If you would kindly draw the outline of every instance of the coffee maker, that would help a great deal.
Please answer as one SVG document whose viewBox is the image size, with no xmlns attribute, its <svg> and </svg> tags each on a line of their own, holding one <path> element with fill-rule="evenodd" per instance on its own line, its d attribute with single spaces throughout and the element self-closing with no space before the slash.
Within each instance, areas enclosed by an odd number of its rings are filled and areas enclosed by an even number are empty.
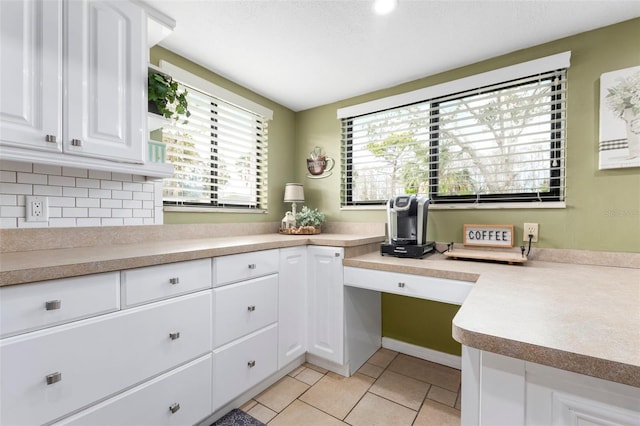
<svg viewBox="0 0 640 426">
<path fill-rule="evenodd" d="M 388 238 L 387 242 L 381 245 L 381 254 L 399 257 L 420 258 L 434 249 L 434 243 L 427 241 L 427 221 L 429 200 L 427 197 L 412 195 L 399 195 L 388 200 L 387 205 Z"/>
</svg>

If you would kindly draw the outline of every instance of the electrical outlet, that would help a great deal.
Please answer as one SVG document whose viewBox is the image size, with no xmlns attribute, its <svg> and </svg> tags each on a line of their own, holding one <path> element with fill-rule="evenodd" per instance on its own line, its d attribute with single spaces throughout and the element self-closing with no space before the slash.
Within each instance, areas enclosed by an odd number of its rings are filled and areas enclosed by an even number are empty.
<svg viewBox="0 0 640 426">
<path fill-rule="evenodd" d="M 26 222 L 48 222 L 48 201 L 47 197 L 33 196 L 26 196 Z"/>
<path fill-rule="evenodd" d="M 531 241 L 534 242 L 538 242 L 539 227 L 539 223 L 524 223 L 523 230 L 523 241 L 529 241 L 529 235 L 533 236 Z"/>
</svg>

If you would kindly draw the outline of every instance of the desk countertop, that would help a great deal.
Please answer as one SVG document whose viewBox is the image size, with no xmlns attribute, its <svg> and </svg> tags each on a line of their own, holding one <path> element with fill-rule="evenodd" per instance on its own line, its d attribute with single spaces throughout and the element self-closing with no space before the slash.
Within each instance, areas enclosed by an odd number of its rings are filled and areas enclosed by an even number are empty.
<svg viewBox="0 0 640 426">
<path fill-rule="evenodd" d="M 634 268 L 584 265 L 538 261 L 530 261 L 523 265 L 512 265 L 448 259 L 438 253 L 422 259 L 403 259 L 384 257 L 376 252 L 343 260 L 346 266 L 350 266 L 472 281 L 474 286 L 453 321 L 453 335 L 456 340 L 467 346 L 625 384 L 640 388 L 640 269 Z"/>
</svg>

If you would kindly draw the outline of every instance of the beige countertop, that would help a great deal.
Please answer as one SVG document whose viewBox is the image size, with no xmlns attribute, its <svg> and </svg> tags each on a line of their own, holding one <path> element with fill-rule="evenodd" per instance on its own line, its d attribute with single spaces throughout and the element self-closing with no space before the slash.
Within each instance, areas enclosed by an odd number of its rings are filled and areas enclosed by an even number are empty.
<svg viewBox="0 0 640 426">
<path fill-rule="evenodd" d="M 463 280 L 474 282 L 473 288 L 453 321 L 453 335 L 456 340 L 468 346 L 608 380 L 640 387 L 640 268 L 582 265 L 541 261 L 530 261 L 523 265 L 512 265 L 449 259 L 436 253 L 423 259 L 402 259 L 380 256 L 377 252 L 343 260 L 346 266 L 351 266 Z"/>
<path fill-rule="evenodd" d="M 316 245 L 354 248 L 382 241 L 384 237 L 380 235 L 345 234 L 289 235 L 272 233 L 247 236 L 204 238 L 200 239 L 187 239 L 111 245 L 0 253 L 0 286 L 11 285 L 67 277 L 121 270 L 174 262 L 278 248 L 308 245 Z"/>
<path fill-rule="evenodd" d="M 512 265 L 455 260 L 436 254 L 420 259 L 403 259 L 381 256 L 377 251 L 369 254 L 384 238 L 374 232 L 365 234 L 325 233 L 317 235 L 294 236 L 271 233 L 230 237 L 193 238 L 160 240 L 98 245 L 98 240 L 89 246 L 26 251 L 9 251 L 0 253 L 0 286 L 141 267 L 159 264 L 278 248 L 308 245 L 336 246 L 345 248 L 344 265 L 462 280 L 475 282 L 472 290 L 453 321 L 453 337 L 461 343 L 472 347 L 634 386 L 640 387 L 640 271 L 636 254 L 624 254 L 622 264 L 635 267 L 598 266 L 533 260 L 523 265 Z M 566 251 L 565 255 L 581 257 L 587 252 L 573 253 Z M 12 237 L 15 243 L 28 234 L 23 233 Z M 103 239 L 107 234 L 101 230 L 95 235 Z M 49 232 L 56 241 L 60 240 L 60 234 Z M 558 256 L 547 253 L 546 258 Z"/>
</svg>

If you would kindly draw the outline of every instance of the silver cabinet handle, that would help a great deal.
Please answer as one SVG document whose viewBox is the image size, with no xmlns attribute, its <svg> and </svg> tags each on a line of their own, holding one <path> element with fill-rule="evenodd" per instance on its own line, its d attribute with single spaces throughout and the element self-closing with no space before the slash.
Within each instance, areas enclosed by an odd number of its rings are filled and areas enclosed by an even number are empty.
<svg viewBox="0 0 640 426">
<path fill-rule="evenodd" d="M 45 308 L 47 311 L 56 310 L 61 308 L 61 300 L 51 300 L 45 302 Z"/>
<path fill-rule="evenodd" d="M 250 269 L 256 269 L 256 264 L 249 264 L 248 267 Z"/>
<path fill-rule="evenodd" d="M 256 308 L 255 305 L 251 305 L 247 307 L 247 309 L 250 313 L 251 312 L 255 311 Z"/>
<path fill-rule="evenodd" d="M 180 408 L 180 404 L 178 403 L 173 403 L 169 408 L 169 409 L 172 414 L 177 412 Z"/>
<path fill-rule="evenodd" d="M 405 283 L 403 282 L 399 282 L 398 285 L 399 288 L 403 288 L 405 287 Z"/>
<path fill-rule="evenodd" d="M 180 332 L 171 332 L 173 333 L 169 333 L 169 338 L 172 340 L 176 340 L 180 338 Z"/>
<path fill-rule="evenodd" d="M 169 279 L 170 284 L 174 285 L 179 284 L 180 280 L 179 281 L 179 277 L 173 277 Z"/>
<path fill-rule="evenodd" d="M 82 146 L 82 141 L 79 139 L 71 139 L 70 144 L 71 142 L 71 146 L 75 146 L 78 147 Z"/>
<path fill-rule="evenodd" d="M 247 364 L 249 368 L 253 368 L 256 364 L 256 361 L 254 360 L 252 360 L 247 363 Z"/>
<path fill-rule="evenodd" d="M 340 257 L 340 253 L 339 252 L 335 252 L 337 253 L 334 253 L 335 258 L 336 257 Z"/>
<path fill-rule="evenodd" d="M 45 137 L 45 141 L 48 142 L 53 143 L 57 143 L 57 137 L 54 135 L 47 134 Z"/>
<path fill-rule="evenodd" d="M 46 379 L 46 384 L 49 385 L 53 384 L 62 380 L 62 376 L 60 372 L 57 372 L 50 374 L 45 377 Z"/>
</svg>

